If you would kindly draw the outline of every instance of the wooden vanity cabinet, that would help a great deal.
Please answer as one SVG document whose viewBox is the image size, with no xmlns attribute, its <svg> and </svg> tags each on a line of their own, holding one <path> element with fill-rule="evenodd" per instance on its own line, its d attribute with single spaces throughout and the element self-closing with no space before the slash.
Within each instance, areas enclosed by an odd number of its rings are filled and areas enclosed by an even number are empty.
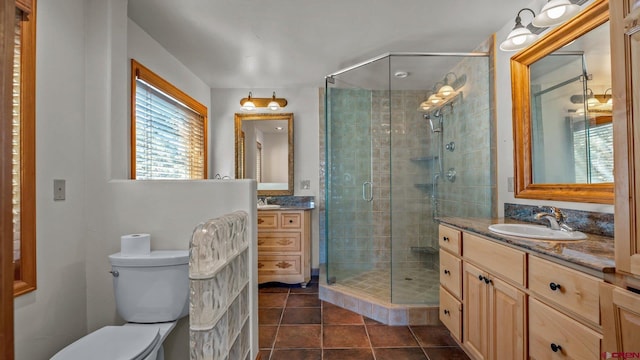
<svg viewBox="0 0 640 360">
<path fill-rule="evenodd" d="M 603 350 L 610 353 L 617 352 L 622 352 L 640 354 L 640 294 L 635 293 L 607 283 L 600 284 L 601 309 L 603 330 Z"/>
<path fill-rule="evenodd" d="M 304 288 L 311 278 L 310 261 L 310 210 L 259 210 L 257 218 L 258 233 L 257 237 L 258 253 L 258 283 L 273 282 L 279 282 L 291 284 L 300 283 Z"/>
<path fill-rule="evenodd" d="M 609 3 L 610 9 L 612 78 L 613 108 L 615 189 L 615 255 L 616 271 L 640 277 L 640 180 L 640 120 L 640 100 L 638 96 L 640 89 L 640 0 L 616 0 Z"/>
<path fill-rule="evenodd" d="M 474 236 L 463 232 L 463 239 L 465 246 L 463 282 L 463 305 L 464 311 L 463 320 L 463 344 L 468 353 L 475 359 L 526 359 L 526 294 L 521 290 L 510 284 L 495 273 L 483 268 L 503 267 L 497 263 L 518 264 L 525 265 L 522 261 L 526 254 Z M 495 249 L 499 255 L 507 252 L 511 255 L 496 261 L 496 257 L 491 256 L 483 257 L 470 254 L 468 246 L 483 245 L 490 251 Z M 515 266 L 510 272 L 512 277 L 521 278 L 524 268 Z M 475 259 L 474 264 L 467 261 L 467 254 Z"/>
<path fill-rule="evenodd" d="M 440 262 L 440 307 L 439 318 L 450 331 L 452 336 L 460 342 L 462 342 L 462 268 L 461 252 L 462 250 L 461 231 L 440 225 L 439 230 Z"/>
<path fill-rule="evenodd" d="M 608 326 L 618 331 L 622 343 L 640 345 L 640 312 L 632 308 L 640 303 L 640 295 L 618 289 L 610 289 L 609 303 L 610 323 L 605 323 L 606 314 L 601 309 L 607 298 L 602 296 L 602 287 L 607 284 L 602 280 L 577 270 L 523 251 L 471 233 L 440 225 L 440 319 L 473 360 L 558 359 L 597 359 L 608 347 L 603 344 L 602 329 Z M 462 279 L 462 287 L 458 293 L 458 279 Z M 451 273 L 461 268 L 459 276 Z M 615 337 L 610 348 L 615 349 Z M 462 325 L 458 320 L 461 315 Z"/>
<path fill-rule="evenodd" d="M 461 343 L 466 352 L 476 360 L 486 359 L 515 360 L 526 358 L 526 297 L 524 292 L 500 278 L 517 278 L 519 283 L 524 281 L 524 261 L 526 254 L 440 224 L 439 231 L 440 257 L 440 319 L 457 341 Z M 501 260 L 495 261 L 497 253 Z M 519 272 L 512 267 L 523 269 Z"/>
</svg>

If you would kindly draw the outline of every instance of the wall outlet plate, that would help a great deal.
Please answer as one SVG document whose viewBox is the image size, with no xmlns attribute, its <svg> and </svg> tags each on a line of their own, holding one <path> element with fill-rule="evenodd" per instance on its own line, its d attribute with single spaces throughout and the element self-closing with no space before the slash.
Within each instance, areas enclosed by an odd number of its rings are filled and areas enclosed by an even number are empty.
<svg viewBox="0 0 640 360">
<path fill-rule="evenodd" d="M 300 183 L 300 188 L 306 190 L 310 189 L 310 180 L 301 180 Z"/>
<path fill-rule="evenodd" d="M 508 177 L 507 191 L 510 192 L 514 192 L 514 177 Z"/>
<path fill-rule="evenodd" d="M 65 200 L 66 196 L 66 181 L 63 179 L 54 179 L 54 201 L 56 201 Z"/>
</svg>

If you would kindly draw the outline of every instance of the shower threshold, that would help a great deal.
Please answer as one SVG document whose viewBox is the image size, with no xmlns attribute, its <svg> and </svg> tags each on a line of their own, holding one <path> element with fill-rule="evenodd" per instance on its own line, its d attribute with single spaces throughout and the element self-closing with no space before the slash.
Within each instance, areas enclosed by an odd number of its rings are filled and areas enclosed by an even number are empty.
<svg viewBox="0 0 640 360">
<path fill-rule="evenodd" d="M 327 284 L 326 269 L 325 264 L 320 264 L 319 289 L 319 299 L 352 311 L 387 325 L 438 325 L 439 321 L 439 305 L 415 304 L 394 304 L 387 300 L 374 296 L 359 289 L 342 284 L 340 282 L 333 284 Z M 437 284 L 435 287 L 435 299 L 437 299 L 438 289 Z"/>
</svg>

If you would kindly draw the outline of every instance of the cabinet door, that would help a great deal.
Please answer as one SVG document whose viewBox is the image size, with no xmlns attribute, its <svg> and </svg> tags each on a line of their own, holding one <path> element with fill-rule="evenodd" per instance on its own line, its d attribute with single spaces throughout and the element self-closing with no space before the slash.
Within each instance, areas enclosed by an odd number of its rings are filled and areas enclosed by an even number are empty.
<svg viewBox="0 0 640 360">
<path fill-rule="evenodd" d="M 624 1 L 610 1 L 610 9 L 612 64 L 612 89 L 614 105 L 613 113 L 614 131 L 615 205 L 616 220 L 615 225 L 616 242 L 615 251 L 616 270 L 640 276 L 640 194 L 640 135 L 640 101 L 637 95 L 640 91 L 640 20 L 640 8 L 637 1 L 626 0 Z"/>
<path fill-rule="evenodd" d="M 603 319 L 602 320 L 604 334 L 603 351 L 608 353 L 621 352 L 639 354 L 640 350 L 640 295 L 608 284 L 602 284 L 600 287 L 600 292 L 602 296 L 601 306 Z"/>
<path fill-rule="evenodd" d="M 493 278 L 489 287 L 490 316 L 489 320 L 491 332 L 490 333 L 490 358 L 497 360 L 524 360 L 526 356 L 526 303 L 525 294 L 516 288 L 501 281 L 499 279 Z"/>
<path fill-rule="evenodd" d="M 463 313 L 463 343 L 467 351 L 471 353 L 473 357 L 478 360 L 487 358 L 488 350 L 488 341 L 489 329 L 488 320 L 489 310 L 487 285 L 484 280 L 488 274 L 465 262 L 463 273 L 463 296 L 464 300 Z"/>
</svg>

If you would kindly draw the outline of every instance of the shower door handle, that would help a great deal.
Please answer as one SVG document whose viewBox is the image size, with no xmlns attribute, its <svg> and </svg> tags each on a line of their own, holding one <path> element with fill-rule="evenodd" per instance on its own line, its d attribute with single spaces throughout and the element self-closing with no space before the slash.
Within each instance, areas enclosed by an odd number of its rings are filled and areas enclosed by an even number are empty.
<svg viewBox="0 0 640 360">
<path fill-rule="evenodd" d="M 372 186 L 373 188 L 373 183 L 369 181 L 364 181 L 362 187 L 362 196 L 364 201 L 371 202 L 373 199 L 373 193 Z M 367 184 L 369 189 L 368 194 L 367 193 Z"/>
</svg>

